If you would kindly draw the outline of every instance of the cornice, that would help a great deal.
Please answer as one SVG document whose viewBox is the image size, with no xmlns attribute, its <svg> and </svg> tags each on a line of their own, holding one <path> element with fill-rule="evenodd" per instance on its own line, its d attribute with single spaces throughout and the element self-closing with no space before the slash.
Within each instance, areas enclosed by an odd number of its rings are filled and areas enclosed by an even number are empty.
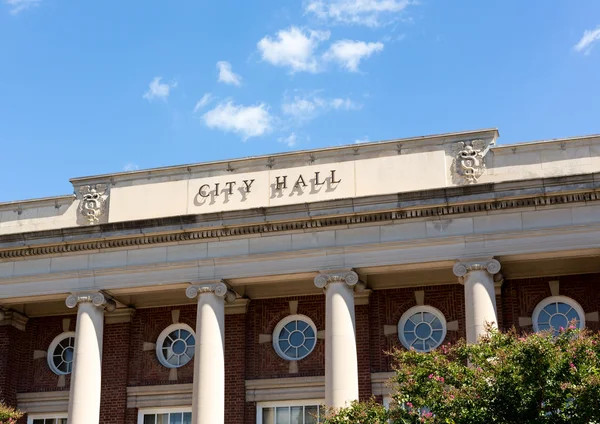
<svg viewBox="0 0 600 424">
<path fill-rule="evenodd" d="M 259 211 L 248 211 L 249 216 L 238 213 L 177 217 L 170 219 L 139 221 L 116 224 L 108 224 L 46 232 L 0 236 L 0 242 L 8 246 L 0 249 L 0 260 L 68 254 L 109 249 L 126 249 L 176 243 L 207 241 L 298 231 L 323 230 L 329 228 L 358 226 L 381 222 L 401 221 L 413 219 L 448 217 L 466 214 L 516 210 L 526 208 L 539 208 L 562 205 L 596 202 L 600 200 L 600 190 L 595 175 L 580 176 L 537 180 L 535 184 L 523 182 L 526 188 L 519 192 L 517 183 L 504 184 L 504 191 L 500 191 L 501 184 L 484 184 L 440 190 L 328 202 L 321 201 L 322 205 L 300 206 L 306 209 L 284 209 L 270 208 Z M 43 242 L 43 237 L 57 242 L 40 245 L 31 244 L 23 246 L 25 240 Z M 327 213 L 326 205 L 331 207 L 331 215 Z M 562 192 L 558 186 L 566 187 Z M 360 212 L 368 208 L 371 212 Z"/>
</svg>

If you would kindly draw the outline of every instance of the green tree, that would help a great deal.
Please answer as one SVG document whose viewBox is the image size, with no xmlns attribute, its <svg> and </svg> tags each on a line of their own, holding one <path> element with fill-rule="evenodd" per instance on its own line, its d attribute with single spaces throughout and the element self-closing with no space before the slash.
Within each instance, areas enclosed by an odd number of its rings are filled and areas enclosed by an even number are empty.
<svg viewBox="0 0 600 424">
<path fill-rule="evenodd" d="M 600 335 L 587 331 L 581 331 L 571 326 L 557 334 L 546 332 L 521 335 L 514 330 L 504 333 L 490 328 L 487 336 L 481 338 L 478 344 L 468 345 L 463 340 L 454 345 L 444 345 L 429 353 L 401 350 L 392 351 L 395 362 L 395 375 L 392 382 L 393 403 L 388 412 L 372 401 L 367 403 L 355 403 L 345 409 L 329 411 L 325 424 L 370 423 L 488 424 L 492 423 L 519 424 L 600 423 Z"/>
</svg>

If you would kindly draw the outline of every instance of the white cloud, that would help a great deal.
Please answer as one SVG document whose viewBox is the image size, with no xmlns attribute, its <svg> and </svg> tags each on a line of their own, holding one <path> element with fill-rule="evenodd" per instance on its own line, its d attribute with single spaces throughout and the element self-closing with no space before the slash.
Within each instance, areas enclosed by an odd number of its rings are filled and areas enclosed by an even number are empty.
<svg viewBox="0 0 600 424">
<path fill-rule="evenodd" d="M 355 144 L 363 143 L 368 142 L 369 142 L 369 140 L 368 136 L 363 136 L 365 137 L 361 138 L 355 140 Z"/>
<path fill-rule="evenodd" d="M 249 138 L 262 135 L 271 131 L 273 120 L 265 104 L 261 104 L 254 106 L 248 106 L 236 105 L 231 101 L 227 101 L 218 104 L 215 108 L 205 113 L 202 117 L 206 125 L 212 129 L 218 129 L 239 134 L 245 141 Z"/>
<path fill-rule="evenodd" d="M 123 168 L 123 171 L 127 172 L 130 171 L 134 171 L 139 169 L 139 167 L 137 164 L 133 163 L 129 162 L 131 163 L 127 163 Z"/>
<path fill-rule="evenodd" d="M 219 76 L 218 81 L 226 84 L 230 84 L 240 86 L 242 79 L 240 75 L 236 74 L 232 71 L 232 68 L 230 63 L 226 61 L 220 61 L 216 63 L 219 70 Z"/>
<path fill-rule="evenodd" d="M 150 101 L 156 98 L 166 101 L 170 93 L 170 89 L 177 87 L 177 81 L 169 84 L 160 82 L 163 77 L 156 77 L 150 82 L 148 91 L 142 97 Z"/>
<path fill-rule="evenodd" d="M 22 11 L 38 6 L 41 0 L 5 0 L 6 4 L 11 7 L 10 13 L 14 15 L 18 14 Z"/>
<path fill-rule="evenodd" d="M 195 113 L 209 104 L 214 98 L 212 94 L 210 93 L 205 93 L 201 98 L 196 104 L 193 111 Z"/>
<path fill-rule="evenodd" d="M 353 72 L 357 72 L 361 60 L 369 57 L 374 53 L 382 51 L 384 47 L 383 43 L 379 42 L 371 42 L 367 43 L 362 41 L 345 40 L 341 40 L 333 43 L 324 55 L 324 59 L 336 62 L 346 69 Z"/>
<path fill-rule="evenodd" d="M 371 27 L 376 27 L 388 24 L 397 19 L 399 14 L 405 10 L 413 1 L 410 0 L 310 0 L 305 3 L 305 12 L 313 14 L 321 19 L 335 23 L 352 24 L 363 25 Z"/>
<path fill-rule="evenodd" d="M 277 140 L 280 142 L 285 144 L 289 147 L 292 147 L 296 145 L 297 141 L 297 137 L 295 133 L 293 132 L 287 137 L 281 137 Z"/>
<path fill-rule="evenodd" d="M 319 96 L 314 93 L 302 96 L 294 96 L 293 99 L 286 100 L 282 105 L 283 114 L 287 115 L 298 121 L 307 121 L 313 119 L 319 115 L 330 110 L 355 110 L 359 109 L 363 106 L 348 98 L 324 98 Z"/>
<path fill-rule="evenodd" d="M 257 45 L 263 60 L 268 62 L 276 66 L 289 67 L 292 73 L 303 71 L 315 73 L 319 71 L 319 64 L 315 55 L 315 51 L 320 43 L 328 39 L 331 34 L 327 31 L 317 31 L 299 28 L 293 26 L 288 29 L 278 31 L 275 39 L 268 36 L 266 36 L 259 41 Z"/>
<path fill-rule="evenodd" d="M 583 52 L 587 56 L 591 51 L 593 46 L 596 42 L 600 40 L 600 25 L 596 29 L 592 30 L 586 30 L 583 35 L 579 42 L 574 46 L 574 49 L 579 52 Z"/>
</svg>

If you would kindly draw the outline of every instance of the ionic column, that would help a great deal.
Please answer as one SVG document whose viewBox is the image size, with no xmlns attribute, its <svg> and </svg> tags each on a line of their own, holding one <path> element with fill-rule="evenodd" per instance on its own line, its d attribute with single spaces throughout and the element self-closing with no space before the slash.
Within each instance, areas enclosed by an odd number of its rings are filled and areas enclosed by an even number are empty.
<svg viewBox="0 0 600 424">
<path fill-rule="evenodd" d="M 74 424 L 81 423 L 98 424 L 100 415 L 102 346 L 103 338 L 104 309 L 115 310 L 115 302 L 98 292 L 72 294 L 67 297 L 66 304 L 69 308 L 78 308 L 76 325 L 73 366 L 71 376 L 68 411 L 68 422 Z"/>
<path fill-rule="evenodd" d="M 225 320 L 224 315 L 225 301 L 235 301 L 235 295 L 224 282 L 190 285 L 186 290 L 186 295 L 190 298 L 198 298 L 196 329 L 196 340 L 194 360 L 194 372 L 192 410 L 192 424 L 223 424 L 225 407 L 225 371 L 224 348 L 224 330 Z"/>
<path fill-rule="evenodd" d="M 338 408 L 346 406 L 351 402 L 359 398 L 357 353 L 355 323 L 354 288 L 359 281 L 357 274 L 351 270 L 337 273 L 324 273 L 317 276 L 314 281 L 316 286 L 324 289 L 326 296 L 325 356 L 325 406 Z"/>
<path fill-rule="evenodd" d="M 501 265 L 497 260 L 493 259 L 464 261 L 456 263 L 453 268 L 454 273 L 464 285 L 465 299 L 466 337 L 468 343 L 476 343 L 479 337 L 487 332 L 485 330 L 486 323 L 497 327 L 498 320 L 497 315 L 494 281 L 494 275 L 500 271 Z"/>
</svg>

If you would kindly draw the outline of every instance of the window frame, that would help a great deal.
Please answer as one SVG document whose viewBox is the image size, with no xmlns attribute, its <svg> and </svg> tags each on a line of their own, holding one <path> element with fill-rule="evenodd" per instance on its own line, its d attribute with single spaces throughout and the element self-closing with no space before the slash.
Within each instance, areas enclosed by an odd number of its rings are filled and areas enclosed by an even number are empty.
<svg viewBox="0 0 600 424">
<path fill-rule="evenodd" d="M 533 311 L 532 316 L 532 325 L 535 332 L 541 331 L 539 328 L 539 316 L 545 307 L 553 303 L 561 302 L 568 305 L 576 311 L 580 318 L 578 328 L 582 330 L 585 328 L 585 312 L 583 308 L 577 301 L 572 298 L 565 296 L 560 295 L 558 296 L 550 296 L 545 298 L 536 305 Z M 560 329 L 554 329 L 557 331 Z"/>
<path fill-rule="evenodd" d="M 263 424 L 263 409 L 266 408 L 276 407 L 280 407 L 311 406 L 318 406 L 319 408 L 325 403 L 324 399 L 304 399 L 300 400 L 293 400 L 271 401 L 262 401 L 256 403 L 256 424 Z"/>
<path fill-rule="evenodd" d="M 27 414 L 27 424 L 33 424 L 34 419 L 35 420 L 44 419 L 42 420 L 51 419 L 68 419 L 68 413 L 64 412 L 66 413 L 51 413 L 47 414 L 41 413 Z"/>
<path fill-rule="evenodd" d="M 447 321 L 444 314 L 438 309 L 429 305 L 418 305 L 410 308 L 404 312 L 398 322 L 397 326 L 398 338 L 402 345 L 407 349 L 411 350 L 411 344 L 406 339 L 404 332 L 404 328 L 408 319 L 417 313 L 422 313 L 426 312 L 431 314 L 438 318 L 442 325 L 442 336 L 439 342 L 434 347 L 427 350 L 415 349 L 415 351 L 427 353 L 437 348 L 443 344 L 447 334 Z"/>
<path fill-rule="evenodd" d="M 285 317 L 278 322 L 273 331 L 272 336 L 272 344 L 274 349 L 278 356 L 287 361 L 299 361 L 305 359 L 311 355 L 316 348 L 318 341 L 318 331 L 316 326 L 311 318 L 305 315 L 299 314 L 293 314 Z M 284 353 L 279 346 L 279 336 L 286 325 L 294 321 L 303 321 L 311 327 L 314 333 L 315 342 L 311 350 L 305 355 L 299 358 L 293 358 Z"/>
<path fill-rule="evenodd" d="M 170 413 L 168 414 L 175 413 L 192 413 L 192 406 L 187 407 L 183 406 L 181 407 L 167 407 L 145 408 L 138 408 L 138 415 L 137 424 L 144 424 L 144 415 L 161 414 Z"/>
<path fill-rule="evenodd" d="M 162 330 L 158 337 L 156 342 L 155 353 L 157 358 L 161 365 L 167 368 L 171 369 L 176 368 L 180 368 L 194 362 L 195 350 L 197 339 L 195 332 L 190 326 L 184 323 L 176 323 L 168 326 Z M 189 332 L 194 338 L 194 353 L 190 359 L 185 364 L 176 366 L 172 364 L 168 363 L 167 359 L 163 355 L 162 350 L 164 343 L 166 339 L 170 334 L 177 330 L 184 330 Z"/>
<path fill-rule="evenodd" d="M 69 375 L 73 372 L 71 367 L 71 371 L 66 373 L 59 370 L 54 364 L 53 360 L 53 356 L 54 352 L 60 343 L 64 340 L 72 337 L 74 340 L 73 352 L 75 347 L 75 339 L 76 333 L 73 331 L 66 331 L 68 332 L 63 332 L 55 337 L 50 344 L 46 355 L 47 363 L 51 371 L 55 374 L 60 376 L 63 375 Z M 73 362 L 71 360 L 71 365 Z"/>
</svg>

